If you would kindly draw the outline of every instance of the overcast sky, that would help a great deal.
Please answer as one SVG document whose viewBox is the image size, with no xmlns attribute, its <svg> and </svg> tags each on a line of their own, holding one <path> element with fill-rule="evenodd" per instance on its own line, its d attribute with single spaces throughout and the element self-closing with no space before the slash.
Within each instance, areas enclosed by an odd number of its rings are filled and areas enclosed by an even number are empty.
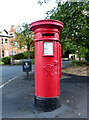
<svg viewBox="0 0 89 120">
<path fill-rule="evenodd" d="M 38 20 L 45 19 L 46 15 L 46 12 L 52 9 L 56 6 L 58 5 L 55 2 L 55 0 L 51 0 L 51 1 L 46 3 L 46 4 L 44 3 L 41 7 L 38 3 L 38 0 L 0 0 L 0 30 L 7 29 L 5 30 L 10 30 L 10 26 L 13 25 L 17 26 L 18 25 L 22 25 L 22 23 L 30 23 Z"/>
</svg>

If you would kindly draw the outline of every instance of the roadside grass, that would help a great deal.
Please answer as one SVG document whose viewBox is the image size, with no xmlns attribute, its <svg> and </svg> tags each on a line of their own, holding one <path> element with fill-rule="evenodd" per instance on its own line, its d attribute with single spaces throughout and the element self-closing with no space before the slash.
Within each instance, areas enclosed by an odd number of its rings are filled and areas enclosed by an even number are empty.
<svg viewBox="0 0 89 120">
<path fill-rule="evenodd" d="M 0 61 L 0 65 L 5 65 L 3 64 L 5 63 Z"/>
<path fill-rule="evenodd" d="M 82 62 L 78 61 L 72 60 L 73 65 L 76 66 L 80 66 L 87 65 L 87 61 L 80 61 Z"/>
<path fill-rule="evenodd" d="M 35 61 L 36 60 L 32 59 L 32 64 L 36 63 L 35 62 Z"/>
</svg>

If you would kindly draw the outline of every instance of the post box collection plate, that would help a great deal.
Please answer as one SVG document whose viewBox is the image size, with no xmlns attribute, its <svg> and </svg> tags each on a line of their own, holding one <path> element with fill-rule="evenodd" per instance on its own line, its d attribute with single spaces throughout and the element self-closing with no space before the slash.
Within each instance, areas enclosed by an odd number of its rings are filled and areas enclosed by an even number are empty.
<svg viewBox="0 0 89 120">
<path fill-rule="evenodd" d="M 44 55 L 53 55 L 53 42 L 44 42 Z"/>
<path fill-rule="evenodd" d="M 59 21 L 55 20 L 51 20 L 50 19 L 46 20 L 41 20 L 34 22 L 30 24 L 30 28 L 33 32 L 34 30 L 35 37 L 35 41 L 34 39 L 35 45 L 35 105 L 37 109 L 37 110 L 46 111 L 51 111 L 59 107 L 60 105 L 60 87 L 61 69 L 61 45 L 58 43 L 60 42 L 59 37 L 60 32 L 63 28 L 63 23 Z"/>
</svg>

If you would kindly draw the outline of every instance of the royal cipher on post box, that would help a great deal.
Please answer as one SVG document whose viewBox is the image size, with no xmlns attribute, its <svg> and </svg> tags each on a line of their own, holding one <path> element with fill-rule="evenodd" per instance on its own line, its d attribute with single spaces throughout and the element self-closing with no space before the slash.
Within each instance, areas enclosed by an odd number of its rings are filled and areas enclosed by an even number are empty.
<svg viewBox="0 0 89 120">
<path fill-rule="evenodd" d="M 46 111 L 51 111 L 59 107 L 60 105 L 60 85 L 61 71 L 61 45 L 58 43 L 60 42 L 59 37 L 60 32 L 63 28 L 63 23 L 59 21 L 50 19 L 46 19 L 48 20 L 41 20 L 34 22 L 30 24 L 30 28 L 33 32 L 34 30 L 35 37 L 35 41 L 34 39 L 35 45 L 35 105 L 37 109 L 37 110 Z"/>
</svg>

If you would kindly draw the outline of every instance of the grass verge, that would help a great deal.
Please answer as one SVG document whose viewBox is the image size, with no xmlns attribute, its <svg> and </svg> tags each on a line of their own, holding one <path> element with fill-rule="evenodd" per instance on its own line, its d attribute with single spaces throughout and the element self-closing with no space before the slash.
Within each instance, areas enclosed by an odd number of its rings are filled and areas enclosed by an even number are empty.
<svg viewBox="0 0 89 120">
<path fill-rule="evenodd" d="M 35 64 L 35 60 L 33 58 L 32 60 L 32 64 Z"/>
<path fill-rule="evenodd" d="M 0 61 L 0 65 L 5 65 L 3 64 L 5 63 Z"/>
</svg>

